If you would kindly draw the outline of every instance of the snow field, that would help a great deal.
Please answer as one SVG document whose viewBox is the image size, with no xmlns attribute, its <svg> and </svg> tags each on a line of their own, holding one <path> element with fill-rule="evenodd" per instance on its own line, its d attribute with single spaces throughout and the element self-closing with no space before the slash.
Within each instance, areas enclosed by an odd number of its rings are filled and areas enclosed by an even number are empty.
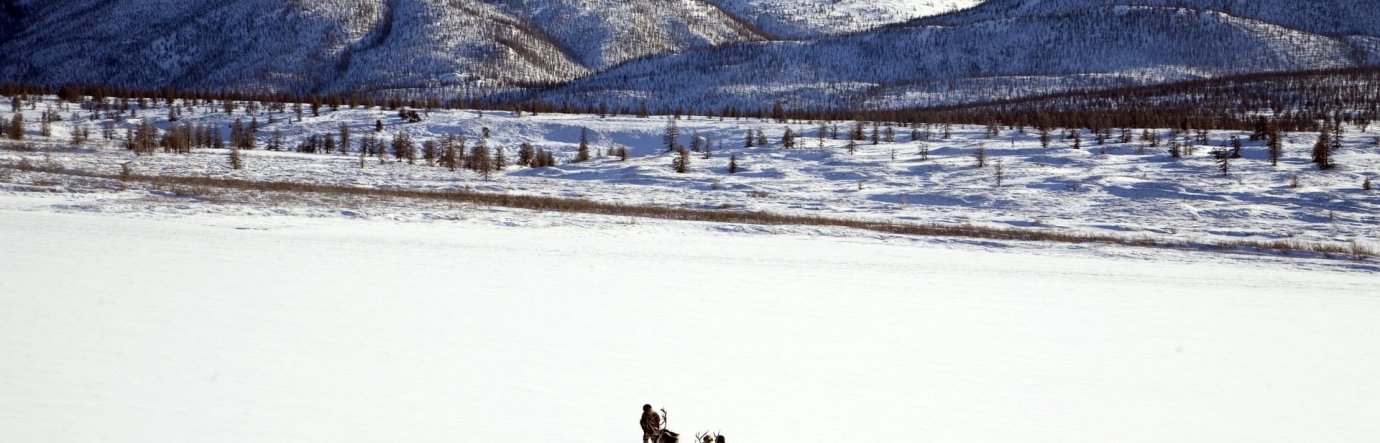
<svg viewBox="0 0 1380 443">
<path fill-rule="evenodd" d="M 1334 171 L 1317 171 L 1306 157 L 1317 134 L 1286 134 L 1286 157 L 1278 167 L 1269 166 L 1262 143 L 1246 142 L 1245 158 L 1233 161 L 1230 174 L 1221 174 L 1209 153 L 1243 132 L 1213 131 L 1210 146 L 1197 146 L 1195 155 L 1180 161 L 1170 159 L 1165 146 L 1150 148 L 1143 142 L 1098 144 L 1086 133 L 1082 150 L 1076 150 L 1055 131 L 1051 148 L 1041 148 L 1033 129 L 1023 134 L 1005 127 L 997 137 L 987 138 L 982 127 L 954 126 L 951 139 L 942 139 L 940 126 L 926 128 L 935 135 L 928 141 L 910 141 L 910 128 L 895 127 L 897 143 L 859 142 L 856 154 L 847 154 L 844 140 L 817 139 L 818 124 L 691 118 L 679 121 L 680 143 L 690 146 L 692 137 L 702 137 L 715 152 L 709 160 L 693 154 L 690 174 L 675 174 L 662 142 L 666 119 L 547 114 L 517 117 L 508 112 L 432 111 L 421 124 L 402 124 L 392 111 L 345 109 L 292 123 L 291 113 L 261 114 L 260 147 L 273 131 L 283 131 L 290 148 L 309 134 L 334 134 L 343 122 L 354 132 L 354 146 L 381 119 L 387 128 L 380 136 L 386 144 L 394 133 L 406 132 L 418 143 L 454 133 L 466 134 L 472 147 L 483 127 L 490 130 L 489 146 L 503 148 L 511 162 L 521 142 L 556 152 L 562 166 L 542 169 L 511 168 L 486 181 L 475 174 L 369 159 L 361 170 L 357 157 L 259 151 L 247 152 L 248 170 L 230 171 L 225 151 L 197 151 L 190 155 L 133 156 L 119 148 L 57 149 L 48 153 L 0 151 L 0 162 L 55 162 L 67 168 L 115 173 L 126 162 L 138 173 L 207 176 L 421 189 L 464 189 L 584 198 L 608 202 L 746 210 L 926 223 L 970 224 L 1204 241 L 1288 240 L 1380 246 L 1380 194 L 1361 190 L 1363 179 L 1380 180 L 1380 132 L 1349 127 Z M 596 157 L 590 162 L 571 165 L 582 128 L 588 128 Z M 233 118 L 204 107 L 181 120 L 227 127 Z M 972 153 L 980 146 L 988 151 L 991 163 L 1002 162 L 1005 181 L 996 188 L 994 167 L 976 168 Z M 763 130 L 771 144 L 765 148 L 743 148 L 748 130 Z M 613 146 L 629 147 L 633 157 L 626 163 L 599 154 Z M 780 150 L 781 135 L 788 126 L 798 134 L 798 150 Z M 71 122 L 56 123 L 54 140 L 66 140 Z M 167 110 L 153 109 L 139 114 L 161 122 Z M 736 156 L 742 173 L 727 174 L 729 156 Z M 32 134 L 39 114 L 25 110 Z M 845 139 L 852 122 L 837 122 Z M 104 211 L 139 210 L 113 204 Z M 100 122 L 83 121 L 97 135 Z M 922 146 L 929 150 L 929 160 L 922 160 Z"/>
<path fill-rule="evenodd" d="M 0 201 L 0 396 L 0 433 L 19 441 L 374 442 L 509 441 L 539 437 L 581 442 L 634 441 L 633 412 L 646 401 L 671 410 L 671 428 L 688 434 L 709 428 L 744 441 L 855 440 L 1079 442 L 1366 441 L 1379 430 L 1372 419 L 1380 394 L 1370 377 L 1380 366 L 1374 317 L 1380 312 L 1375 273 L 1311 270 L 1227 256 L 1158 251 L 1140 257 L 884 239 L 728 232 L 706 224 L 653 221 L 595 229 L 557 214 L 512 214 L 514 226 L 482 221 L 403 223 L 381 218 L 124 215 L 21 209 L 17 197 Z M 541 228 L 519 219 L 553 218 Z"/>
<path fill-rule="evenodd" d="M 556 439 L 596 443 L 637 439 L 632 415 L 643 402 L 668 407 L 676 431 L 721 430 L 736 441 L 823 441 L 1220 442 L 1369 441 L 1380 392 L 1371 375 L 1380 369 L 1378 280 L 1373 262 L 1068 245 L 911 238 L 804 226 L 758 227 L 503 210 L 433 202 L 300 198 L 127 186 L 65 175 L 2 169 L 0 173 L 0 434 L 21 441 L 355 442 Z M 1201 155 L 1178 163 L 1131 146 L 1040 149 L 1032 133 L 983 138 L 980 128 L 956 126 L 953 139 L 929 142 L 931 160 L 917 159 L 918 142 L 863 144 L 850 156 L 835 139 L 810 152 L 737 147 L 747 129 L 762 129 L 776 143 L 783 125 L 751 121 L 681 120 L 682 142 L 694 132 L 724 146 L 685 175 L 671 173 L 661 141 L 665 120 L 459 111 L 431 113 L 423 124 L 403 125 L 382 111 L 344 110 L 287 124 L 285 114 L 263 131 L 283 130 L 291 146 L 309 134 L 332 132 L 344 121 L 361 137 L 377 117 L 418 140 L 487 127 L 510 156 L 523 140 L 571 158 L 582 127 L 590 128 L 595 146 L 624 145 L 634 152 L 627 164 L 607 158 L 541 170 L 513 169 L 483 181 L 474 174 L 369 159 L 361 171 L 355 157 L 252 151 L 245 171 L 229 171 L 223 150 L 136 158 L 113 146 L 70 148 L 39 139 L 40 152 L 0 151 L 0 161 L 114 173 L 125 163 L 140 173 L 556 195 L 620 202 L 1199 238 L 1374 239 L 1375 196 L 1359 191 L 1359 178 L 1374 173 L 1378 158 L 1361 133 L 1348 135 L 1337 172 L 1316 173 L 1298 158 L 1311 136 L 1290 134 L 1290 159 L 1277 169 L 1263 165 L 1255 145 L 1225 178 Z M 970 153 L 981 144 L 1007 168 L 1007 186 L 995 188 L 991 169 L 974 168 Z M 182 119 L 225 126 L 227 116 L 199 112 Z M 745 172 L 726 175 L 727 156 L 737 155 Z M 71 126 L 55 124 L 54 140 L 66 140 Z M 1304 186 L 1286 187 L 1296 173 Z"/>
</svg>

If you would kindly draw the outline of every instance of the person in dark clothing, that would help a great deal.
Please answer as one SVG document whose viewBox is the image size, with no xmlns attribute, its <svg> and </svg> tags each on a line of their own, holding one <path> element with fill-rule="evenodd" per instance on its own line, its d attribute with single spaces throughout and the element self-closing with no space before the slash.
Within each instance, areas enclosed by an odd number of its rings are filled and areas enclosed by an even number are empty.
<svg viewBox="0 0 1380 443">
<path fill-rule="evenodd" d="M 661 416 L 655 412 L 650 404 L 643 405 L 643 412 L 640 421 L 640 425 L 643 431 L 643 443 L 656 443 L 658 439 L 661 425 Z"/>
</svg>

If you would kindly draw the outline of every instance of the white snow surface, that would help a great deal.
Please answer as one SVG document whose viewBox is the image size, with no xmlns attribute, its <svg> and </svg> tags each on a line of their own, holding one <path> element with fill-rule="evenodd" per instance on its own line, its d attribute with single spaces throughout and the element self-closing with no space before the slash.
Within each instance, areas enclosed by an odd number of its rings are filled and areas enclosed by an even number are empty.
<svg viewBox="0 0 1380 443">
<path fill-rule="evenodd" d="M 442 202 L 311 195 L 293 197 L 85 178 L 71 171 L 117 172 L 123 162 L 139 173 L 314 182 L 373 188 L 460 189 L 587 198 L 600 201 L 921 222 L 960 223 L 1190 240 L 1277 239 L 1375 244 L 1377 196 L 1358 189 L 1362 177 L 1377 177 L 1376 133 L 1349 127 L 1335 171 L 1318 172 L 1303 159 L 1313 135 L 1288 134 L 1286 161 L 1270 168 L 1254 143 L 1223 177 L 1201 145 L 1190 159 L 1171 161 L 1161 149 L 1085 140 L 1081 151 L 1058 139 L 1041 149 L 1034 135 L 1005 130 L 990 140 L 979 127 L 955 127 L 952 139 L 931 139 L 929 161 L 901 127 L 895 143 L 863 144 L 850 156 L 840 140 L 813 138 L 814 124 L 791 123 L 804 150 L 780 150 L 781 123 L 682 119 L 682 144 L 694 133 L 716 146 L 713 159 L 694 158 L 690 174 L 674 174 L 661 142 L 665 119 L 460 111 L 431 112 L 423 123 L 402 124 L 391 111 L 340 110 L 290 123 L 289 114 L 259 114 L 261 141 L 280 129 L 290 145 L 348 124 L 359 140 L 382 118 L 385 138 L 406 131 L 418 142 L 461 132 L 473 142 L 485 126 L 511 159 L 524 140 L 558 153 L 562 166 L 543 169 L 510 168 L 485 181 L 472 173 L 370 159 L 362 170 L 355 156 L 250 151 L 246 171 L 229 171 L 224 150 L 136 157 L 99 139 L 100 121 L 86 121 L 97 140 L 87 147 L 66 147 L 73 121 L 64 109 L 50 140 L 37 135 L 38 112 L 57 103 L 46 101 L 24 111 L 38 152 L 0 149 L 0 290 L 0 440 L 27 442 L 376 442 L 511 441 L 538 438 L 597 443 L 637 441 L 634 415 L 643 402 L 668 408 L 676 432 L 720 430 L 734 441 L 1139 442 L 1367 442 L 1380 432 L 1374 417 L 1380 406 L 1380 269 L 1373 260 L 896 236 L 835 228 L 720 224 L 497 209 Z M 634 155 L 625 163 L 607 157 L 567 165 L 584 126 L 596 147 L 628 146 Z M 980 145 L 1007 169 L 1004 187 L 994 187 L 992 168 L 974 168 L 971 153 Z M 180 121 L 225 126 L 232 118 L 200 106 Z M 770 147 L 741 148 L 746 129 L 766 130 Z M 161 105 L 139 112 L 166 128 Z M 63 173 L 15 170 L 20 161 Z M 728 157 L 736 156 L 744 172 L 726 174 Z M 1213 132 L 1214 145 L 1239 133 Z M 139 120 L 121 117 L 117 134 Z"/>
<path fill-rule="evenodd" d="M 0 433 L 6 441 L 365 442 L 515 441 L 536 438 L 595 443 L 637 441 L 634 415 L 645 401 L 670 410 L 670 427 L 685 434 L 717 429 L 736 441 L 1141 442 L 1364 442 L 1380 432 L 1374 414 L 1380 407 L 1377 275 L 1297 261 L 1176 251 L 1020 246 L 818 232 L 789 228 L 767 233 L 721 225 L 500 211 L 458 210 L 456 220 L 160 212 L 156 195 L 142 214 L 103 214 L 55 204 L 68 196 L 44 194 L 0 196 Z"/>
<path fill-rule="evenodd" d="M 927 17 L 970 8 L 982 2 L 982 0 L 712 0 L 725 8 L 756 23 L 769 32 L 788 38 L 806 38 L 861 31 L 918 18 Z"/>
<path fill-rule="evenodd" d="M 1229 174 L 1222 174 L 1209 152 L 1248 132 L 1216 131 L 1205 146 L 1179 134 L 1178 140 L 1196 145 L 1194 153 L 1179 161 L 1170 158 L 1166 144 L 1154 147 L 1138 140 L 1099 146 L 1086 130 L 1081 150 L 1054 131 L 1050 148 L 1042 148 L 1034 131 L 1004 129 L 989 139 L 981 126 L 953 126 L 951 139 L 942 139 L 942 126 L 915 128 L 933 134 L 928 141 L 911 141 L 910 128 L 894 126 L 896 143 L 860 141 L 854 155 L 845 149 L 852 122 L 836 122 L 842 140 L 817 138 L 819 124 L 691 117 L 678 122 L 680 145 L 700 136 L 715 151 L 709 160 L 693 152 L 689 174 L 674 174 L 663 141 L 667 119 L 554 114 L 515 116 L 511 112 L 431 111 L 421 123 L 403 124 L 394 112 L 377 109 L 326 109 L 297 123 L 291 112 L 259 113 L 259 150 L 245 152 L 246 170 L 230 170 L 225 150 L 198 150 L 189 155 L 136 156 L 99 137 L 102 121 L 90 121 L 82 110 L 75 124 L 89 128 L 96 140 L 86 148 L 62 149 L 72 127 L 70 108 L 59 112 L 68 120 L 54 124 L 49 152 L 0 151 L 0 163 L 54 164 L 67 169 L 115 174 L 127 163 L 136 173 L 318 183 L 374 188 L 469 190 L 590 199 L 605 202 L 726 210 L 741 210 L 912 223 L 964 224 L 1203 242 L 1287 240 L 1380 247 L 1380 193 L 1362 191 L 1363 180 L 1380 181 L 1380 129 L 1347 127 L 1334 171 L 1320 171 L 1308 161 L 1317 133 L 1285 134 L 1285 157 L 1277 167 L 1269 165 L 1263 142 L 1245 142 L 1242 159 L 1232 160 Z M 485 127 L 492 133 L 487 146 L 501 148 L 512 163 L 522 142 L 556 152 L 560 167 L 536 169 L 511 167 L 486 181 L 474 173 L 388 161 L 385 165 L 370 157 L 362 170 L 357 156 L 267 152 L 262 148 L 275 130 L 283 132 L 288 150 L 310 134 L 334 134 L 343 122 L 353 130 L 353 148 L 373 130 L 376 119 L 385 123 L 382 141 L 388 144 L 395 133 L 408 133 L 416 144 L 457 133 L 466 135 L 472 148 Z M 0 175 L 0 193 L 87 192 L 89 185 L 10 172 L 9 184 Z M 140 200 L 101 189 L 77 204 L 106 213 L 139 213 L 148 210 Z M 205 104 L 183 114 L 179 123 L 208 123 L 225 131 L 233 119 L 251 120 L 242 109 L 231 117 Z M 148 117 L 166 129 L 166 109 L 161 103 L 133 118 L 119 117 L 117 138 L 124 137 L 124 128 Z M 582 128 L 588 128 L 594 159 L 584 163 L 572 163 Z M 996 187 L 994 167 L 976 168 L 973 153 L 984 146 L 992 166 L 1000 162 L 1005 170 L 1002 186 Z M 40 110 L 58 104 L 48 101 L 25 113 L 32 139 L 37 139 Z M 747 130 L 765 131 L 769 147 L 743 148 Z M 632 155 L 626 163 L 601 154 L 612 146 L 628 147 Z M 798 149 L 781 150 L 781 138 L 788 126 L 798 135 Z M 742 171 L 728 174 L 729 158 L 735 158 Z M 1158 131 L 1168 144 L 1171 131 Z"/>
</svg>

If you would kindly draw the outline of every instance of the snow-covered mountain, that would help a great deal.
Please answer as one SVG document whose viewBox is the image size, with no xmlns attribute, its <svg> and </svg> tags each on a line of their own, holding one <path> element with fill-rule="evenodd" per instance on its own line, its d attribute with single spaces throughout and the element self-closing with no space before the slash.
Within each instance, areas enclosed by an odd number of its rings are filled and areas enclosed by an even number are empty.
<svg viewBox="0 0 1380 443">
<path fill-rule="evenodd" d="M 534 28 L 568 50 L 576 62 L 588 67 L 598 69 L 645 56 L 746 41 L 765 40 L 766 36 L 752 23 L 744 21 L 713 4 L 700 1 L 624 0 L 483 0 L 505 13 Z"/>
<path fill-rule="evenodd" d="M 754 22 L 764 30 L 781 38 L 796 39 L 816 37 L 866 30 L 884 25 L 951 12 L 974 6 L 983 0 L 713 0 L 725 9 Z"/>
<path fill-rule="evenodd" d="M 1380 3 L 1369 0 L 1136 0 L 986 0 L 980 7 L 919 19 L 913 24 L 955 26 L 1006 18 L 1064 14 L 1082 9 L 1133 5 L 1153 7 L 1169 7 L 1217 11 L 1229 15 L 1271 23 L 1308 32 L 1336 36 L 1348 36 L 1357 35 L 1380 36 Z"/>
<path fill-rule="evenodd" d="M 1348 67 L 1375 57 L 1374 50 L 1355 45 L 1347 38 L 1317 34 L 1212 10 L 1160 7 L 1101 6 L 1071 10 L 1058 14 L 1020 16 L 944 26 L 893 26 L 863 33 L 806 42 L 780 42 L 740 45 L 725 49 L 695 51 L 633 63 L 577 81 L 543 94 L 548 99 L 573 96 L 586 100 L 706 109 L 724 105 L 761 109 L 781 101 L 788 107 L 855 107 L 880 104 L 918 105 L 1031 94 L 1069 88 L 1147 83 L 1261 71 Z"/>
<path fill-rule="evenodd" d="M 909 106 L 1018 96 L 1054 91 L 1148 83 L 1249 72 L 1340 67 L 1380 63 L 1380 0 L 805 0 L 210 0 L 198 3 L 173 0 L 3 0 L 0 11 L 0 81 L 54 84 L 75 83 L 319 93 L 402 91 L 451 97 L 525 98 L 693 108 L 764 107 L 779 102 L 795 107 Z"/>
<path fill-rule="evenodd" d="M 31 82 L 111 83 L 146 87 L 172 85 L 195 88 L 225 88 L 331 92 L 448 86 L 490 92 L 508 87 L 566 81 L 632 58 L 763 38 L 753 27 L 716 7 L 699 1 L 623 0 L 329 0 L 322 1 L 226 0 L 187 2 L 176 0 L 66 0 L 34 4 L 17 14 L 22 27 L 0 46 L 0 78 Z"/>
<path fill-rule="evenodd" d="M 469 1 L 367 0 L 290 1 L 266 0 L 228 0 L 201 2 L 170 0 L 127 0 L 115 1 L 77 0 L 39 3 L 25 12 L 25 27 L 3 44 L 0 74 L 11 80 L 96 83 L 142 86 L 173 85 L 195 88 L 267 89 L 298 91 L 334 90 L 336 85 L 350 85 L 350 89 L 369 89 L 488 79 L 510 82 L 557 82 L 590 72 L 567 58 L 561 47 L 490 6 Z"/>
</svg>

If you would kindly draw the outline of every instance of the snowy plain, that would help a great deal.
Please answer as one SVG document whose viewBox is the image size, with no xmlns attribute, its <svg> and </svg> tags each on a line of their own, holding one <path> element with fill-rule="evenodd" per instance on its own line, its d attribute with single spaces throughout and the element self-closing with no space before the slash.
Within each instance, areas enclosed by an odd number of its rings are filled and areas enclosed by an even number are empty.
<svg viewBox="0 0 1380 443">
<path fill-rule="evenodd" d="M 0 433 L 6 441 L 373 442 L 510 441 L 537 438 L 596 443 L 636 441 L 633 415 L 644 402 L 668 408 L 676 432 L 719 430 L 735 441 L 1363 442 L 1380 433 L 1373 417 L 1380 408 L 1380 275 L 1373 260 L 907 237 L 819 227 L 725 225 L 498 209 L 445 203 L 300 196 L 290 198 L 161 188 L 53 173 L 0 169 Z M 830 138 L 822 149 L 741 148 L 742 132 L 760 128 L 776 143 L 783 125 L 756 121 L 686 120 L 680 130 L 725 145 L 684 175 L 672 173 L 660 142 L 665 120 L 461 111 L 431 113 L 426 122 L 408 125 L 379 110 L 344 110 L 290 124 L 282 114 L 263 131 L 283 130 L 291 146 L 308 134 L 332 132 L 344 121 L 362 136 L 377 118 L 421 141 L 440 134 L 490 127 L 492 147 L 530 141 L 569 159 L 582 127 L 591 128 L 595 146 L 622 145 L 634 151 L 627 164 L 607 157 L 548 169 L 511 169 L 485 181 L 470 173 L 370 159 L 362 170 L 353 156 L 252 151 L 246 171 L 229 171 L 223 150 L 137 158 L 110 146 L 0 152 L 0 161 L 113 173 L 125 162 L 140 173 L 308 181 L 374 187 L 469 189 L 669 205 L 1203 238 L 1297 238 L 1320 241 L 1374 240 L 1376 197 L 1357 188 L 1380 158 L 1362 135 L 1349 135 L 1336 172 L 1313 172 L 1298 157 L 1311 138 L 1291 134 L 1291 158 L 1276 169 L 1261 164 L 1256 146 L 1223 178 L 1202 155 L 1179 162 L 1132 146 L 1039 147 L 1033 135 L 1009 131 L 987 140 L 977 127 L 955 127 L 953 139 L 929 141 L 931 160 L 916 159 L 920 142 L 864 144 L 851 156 Z M 1009 169 L 1007 186 L 995 188 L 991 170 L 972 167 L 970 152 L 981 143 Z M 226 124 L 226 115 L 198 112 L 182 120 Z M 736 154 L 746 171 L 726 175 L 727 156 Z M 1295 173 L 1306 186 L 1286 186 Z M 53 139 L 70 134 L 61 122 Z"/>
<path fill-rule="evenodd" d="M 1380 129 L 1348 127 L 1333 171 L 1319 171 L 1308 159 L 1317 133 L 1291 133 L 1284 136 L 1285 155 L 1278 166 L 1270 166 L 1263 142 L 1244 142 L 1243 158 L 1232 161 L 1229 174 L 1222 174 L 1210 153 L 1227 145 L 1230 137 L 1248 138 L 1249 132 L 1215 131 L 1201 144 L 1190 134 L 1156 131 L 1164 142 L 1152 148 L 1133 130 L 1133 142 L 1097 144 L 1093 135 L 1083 130 L 1080 150 L 1056 129 L 1048 148 L 1042 147 L 1033 128 L 1003 128 L 991 138 L 981 126 L 953 126 L 946 140 L 941 125 L 912 128 L 890 125 L 896 142 L 861 140 L 851 155 L 846 148 L 853 122 L 832 122 L 823 126 L 841 137 L 818 138 L 820 123 L 689 117 L 677 122 L 680 144 L 690 146 L 697 137 L 713 151 L 709 158 L 693 152 L 689 174 L 675 174 L 663 143 L 667 119 L 550 114 L 516 116 L 509 112 L 433 111 L 420 123 L 403 123 L 395 112 L 379 109 L 324 109 L 319 117 L 308 113 L 298 122 L 291 112 L 226 115 L 213 105 L 182 113 L 179 123 L 208 123 L 227 133 L 232 120 L 259 121 L 259 150 L 246 152 L 246 170 L 230 170 L 225 150 L 196 150 L 191 154 L 136 157 L 118 147 L 126 129 L 147 117 L 166 129 L 166 108 L 157 103 L 137 117 L 120 116 L 114 141 L 98 140 L 102 121 L 88 121 L 86 111 L 59 110 L 69 120 L 54 124 L 53 147 L 63 147 L 74 125 L 89 129 L 96 140 L 84 148 L 28 152 L 0 151 L 0 163 L 55 164 L 68 169 L 114 174 L 126 163 L 135 173 L 305 182 L 373 188 L 481 191 L 580 198 L 604 202 L 813 215 L 915 223 L 965 224 L 1196 241 L 1287 240 L 1380 247 L 1380 193 L 1361 190 L 1364 179 L 1380 182 Z M 282 132 L 288 150 L 310 135 L 334 135 L 343 123 L 351 129 L 355 148 L 363 136 L 373 134 L 386 144 L 398 133 L 407 133 L 416 144 L 451 134 L 464 134 L 472 147 L 487 128 L 487 146 L 502 149 L 511 164 L 522 142 L 554 152 L 560 167 L 533 169 L 511 166 L 486 181 L 474 172 L 447 169 L 369 157 L 361 169 L 357 155 L 324 155 L 262 150 L 273 132 Z M 584 129 L 588 130 L 593 160 L 571 164 Z M 1193 153 L 1178 161 L 1168 155 L 1170 139 L 1193 146 Z M 141 212 L 115 198 L 94 208 L 104 212 Z M 50 101 L 24 112 L 32 134 L 44 106 L 59 106 Z M 746 133 L 761 130 L 768 145 L 745 149 Z M 797 135 L 797 149 L 782 150 L 782 136 L 788 127 Z M 14 185 L 24 189 L 63 190 L 65 186 L 36 186 L 21 176 Z M 627 147 L 631 157 L 625 162 L 604 154 L 613 147 Z M 987 152 L 989 167 L 976 168 L 974 154 L 980 148 Z M 1003 185 L 996 186 L 995 164 L 1003 165 Z M 731 157 L 737 160 L 741 172 L 727 173 Z M 382 133 L 373 132 L 376 120 L 386 125 Z M 911 140 L 912 129 L 928 140 Z"/>
<path fill-rule="evenodd" d="M 0 198 L 0 429 L 7 441 L 370 442 L 515 441 L 537 438 L 596 443 L 637 440 L 633 415 L 645 401 L 670 410 L 670 428 L 685 433 L 718 429 L 736 441 L 1364 442 L 1380 432 L 1373 413 L 1380 409 L 1379 278 L 1372 272 L 1304 268 L 1293 262 L 1192 252 L 1024 247 L 809 232 L 739 232 L 708 224 L 647 221 L 628 225 L 596 217 L 494 212 L 448 222 L 290 216 L 107 214 L 51 209 L 25 196 Z"/>
</svg>

